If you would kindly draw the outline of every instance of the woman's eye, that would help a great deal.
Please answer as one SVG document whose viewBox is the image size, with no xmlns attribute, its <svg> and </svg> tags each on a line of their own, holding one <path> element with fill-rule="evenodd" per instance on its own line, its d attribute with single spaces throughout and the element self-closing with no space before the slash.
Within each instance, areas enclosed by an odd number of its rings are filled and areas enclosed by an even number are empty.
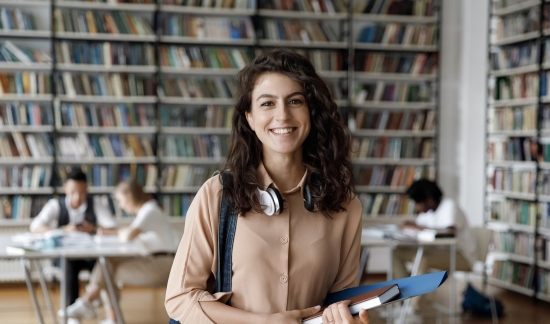
<svg viewBox="0 0 550 324">
<path fill-rule="evenodd" d="M 302 102 L 302 100 L 298 99 L 293 99 L 288 103 L 293 104 L 301 104 Z"/>
<path fill-rule="evenodd" d="M 265 102 L 264 102 L 260 105 L 263 106 L 271 106 L 273 103 L 269 101 Z"/>
</svg>

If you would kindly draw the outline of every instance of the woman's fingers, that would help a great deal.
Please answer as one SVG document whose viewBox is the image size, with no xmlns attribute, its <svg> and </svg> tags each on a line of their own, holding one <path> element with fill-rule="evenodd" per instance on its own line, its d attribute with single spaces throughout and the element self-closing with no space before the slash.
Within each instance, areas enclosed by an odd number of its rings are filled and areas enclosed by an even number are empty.
<svg viewBox="0 0 550 324">
<path fill-rule="evenodd" d="M 359 312 L 359 316 L 358 317 L 361 323 L 362 324 L 369 324 L 370 322 L 370 317 L 367 311 L 363 309 Z"/>
<path fill-rule="evenodd" d="M 331 307 L 329 305 L 323 312 L 322 319 L 323 317 L 323 324 L 334 324 L 334 316 L 333 316 Z"/>
</svg>

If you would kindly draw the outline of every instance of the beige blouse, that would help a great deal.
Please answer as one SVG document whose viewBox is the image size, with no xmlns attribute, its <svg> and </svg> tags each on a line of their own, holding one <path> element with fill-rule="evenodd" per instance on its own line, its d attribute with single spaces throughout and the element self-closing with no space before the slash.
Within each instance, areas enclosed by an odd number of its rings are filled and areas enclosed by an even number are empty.
<svg viewBox="0 0 550 324">
<path fill-rule="evenodd" d="M 361 225 L 361 203 L 357 197 L 345 205 L 346 210 L 327 218 L 320 211 L 310 212 L 304 208 L 301 188 L 305 178 L 305 174 L 298 186 L 291 190 L 281 193 L 286 202 L 283 214 L 270 216 L 252 211 L 238 217 L 233 250 L 232 281 L 232 292 L 211 294 L 217 262 L 218 217 L 222 186 L 219 177 L 210 178 L 201 188 L 195 197 L 187 213 L 184 234 L 175 257 L 168 282 L 165 301 L 165 307 L 170 317 L 183 323 L 214 323 L 203 311 L 199 302 L 217 300 L 224 302 L 231 296 L 231 306 L 253 313 L 270 314 L 289 310 L 302 309 L 322 304 L 328 292 L 334 292 L 357 285 L 357 275 L 360 253 Z M 273 182 L 262 164 L 258 169 L 259 178 L 264 190 Z"/>
</svg>

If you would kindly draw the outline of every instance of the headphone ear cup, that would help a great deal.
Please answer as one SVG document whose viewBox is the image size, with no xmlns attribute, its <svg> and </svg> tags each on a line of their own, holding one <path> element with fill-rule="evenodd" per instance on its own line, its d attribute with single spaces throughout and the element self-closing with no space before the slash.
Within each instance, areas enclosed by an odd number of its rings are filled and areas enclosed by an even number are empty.
<svg viewBox="0 0 550 324">
<path fill-rule="evenodd" d="M 258 199 L 263 210 L 266 215 L 271 216 L 276 212 L 276 206 L 275 202 L 272 197 L 271 194 L 266 191 L 261 190 L 257 189 L 256 193 L 258 197 Z"/>
<path fill-rule="evenodd" d="M 278 215 L 281 214 L 284 208 L 284 202 L 282 197 L 280 193 L 276 188 L 272 187 L 268 187 L 266 190 L 271 196 L 275 204 L 275 209 L 274 214 Z"/>
<path fill-rule="evenodd" d="M 305 184 L 303 188 L 303 195 L 304 205 L 305 209 L 311 212 L 315 211 L 314 210 L 314 205 L 311 194 L 309 185 Z"/>
</svg>

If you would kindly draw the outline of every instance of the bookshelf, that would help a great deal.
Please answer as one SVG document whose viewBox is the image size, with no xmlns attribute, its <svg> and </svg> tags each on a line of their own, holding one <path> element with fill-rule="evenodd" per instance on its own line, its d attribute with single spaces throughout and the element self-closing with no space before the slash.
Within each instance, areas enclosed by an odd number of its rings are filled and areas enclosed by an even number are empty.
<svg viewBox="0 0 550 324">
<path fill-rule="evenodd" d="M 491 0 L 488 53 L 489 67 L 487 79 L 488 99 L 486 113 L 486 158 L 485 225 L 495 231 L 494 246 L 495 265 L 489 283 L 545 301 L 550 301 L 549 295 L 547 242 L 550 238 L 548 228 L 549 197 L 547 160 L 548 156 L 546 145 L 549 141 L 546 122 L 548 114 L 548 48 L 548 14 L 550 9 L 548 1 L 517 1 Z"/>
</svg>

